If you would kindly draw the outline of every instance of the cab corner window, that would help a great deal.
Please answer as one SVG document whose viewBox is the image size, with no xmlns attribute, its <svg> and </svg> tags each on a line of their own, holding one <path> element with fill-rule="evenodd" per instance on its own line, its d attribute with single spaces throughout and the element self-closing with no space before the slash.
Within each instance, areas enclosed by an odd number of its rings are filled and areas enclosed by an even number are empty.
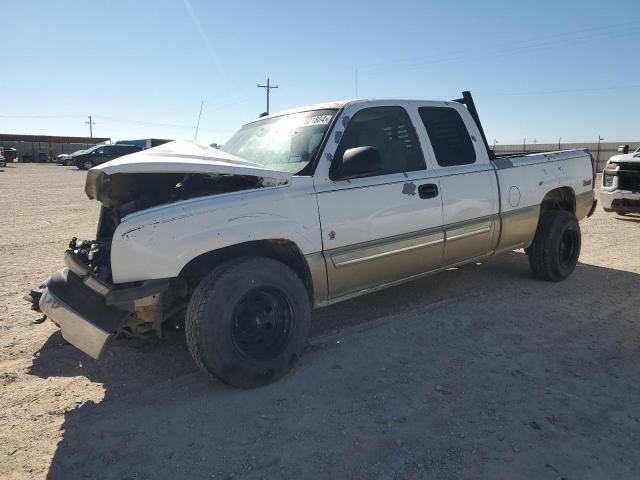
<svg viewBox="0 0 640 480">
<path fill-rule="evenodd" d="M 380 153 L 381 168 L 370 176 L 421 170 L 425 169 L 425 163 L 415 130 L 408 115 L 402 107 L 371 107 L 358 111 L 350 120 L 342 136 L 337 150 L 334 156 L 335 160 L 331 168 L 330 177 L 335 180 L 340 178 L 339 170 L 345 152 L 350 149 L 360 147 L 374 147 Z"/>
<path fill-rule="evenodd" d="M 475 150 L 468 131 L 460 115 L 454 108 L 446 107 L 420 107 L 418 111 L 426 130 L 433 149 L 438 165 L 445 167 L 472 164 L 476 161 Z"/>
</svg>

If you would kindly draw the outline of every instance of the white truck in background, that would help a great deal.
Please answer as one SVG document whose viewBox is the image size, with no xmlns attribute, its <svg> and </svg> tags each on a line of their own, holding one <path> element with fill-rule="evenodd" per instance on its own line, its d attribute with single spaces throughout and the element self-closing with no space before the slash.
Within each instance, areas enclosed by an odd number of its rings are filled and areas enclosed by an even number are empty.
<svg viewBox="0 0 640 480">
<path fill-rule="evenodd" d="M 640 213 L 640 147 L 630 154 L 628 151 L 628 145 L 619 148 L 620 154 L 612 156 L 607 162 L 603 171 L 600 197 L 603 208 L 606 212 L 615 212 L 619 215 L 625 215 L 629 213 Z"/>
<path fill-rule="evenodd" d="M 65 255 L 66 267 L 52 275 L 32 297 L 41 310 L 60 327 L 65 340 L 97 359 L 113 332 L 162 332 L 163 324 L 184 325 L 188 347 L 197 365 L 205 372 L 237 387 L 256 387 L 283 376 L 301 355 L 311 326 L 311 310 L 495 254 L 525 247 L 535 277 L 557 282 L 571 275 L 580 254 L 581 234 L 578 222 L 594 212 L 595 163 L 588 151 L 578 150 L 496 157 L 489 148 L 469 91 L 452 101 L 360 100 L 315 105 L 264 117 L 243 126 L 220 150 L 187 142 L 173 142 L 111 161 L 88 171 L 86 182 L 87 197 L 103 203 L 95 241 L 72 241 Z"/>
</svg>

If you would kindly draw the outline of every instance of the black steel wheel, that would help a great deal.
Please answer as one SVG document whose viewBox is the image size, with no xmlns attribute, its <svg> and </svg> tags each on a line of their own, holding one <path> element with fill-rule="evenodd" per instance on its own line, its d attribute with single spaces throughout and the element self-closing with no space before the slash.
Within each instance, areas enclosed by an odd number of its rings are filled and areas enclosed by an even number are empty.
<svg viewBox="0 0 640 480">
<path fill-rule="evenodd" d="M 269 360 L 278 355 L 286 346 L 290 340 L 293 329 L 293 310 L 285 294 L 278 290 L 266 287 L 251 290 L 237 303 L 233 313 L 232 339 L 240 355 L 257 360 Z"/>
<path fill-rule="evenodd" d="M 581 247 L 581 231 L 574 213 L 563 210 L 552 210 L 542 214 L 539 220 L 538 227 L 532 245 L 526 250 L 531 268 L 536 277 L 544 280 L 557 282 L 566 279 L 574 270 L 579 258 Z"/>
<path fill-rule="evenodd" d="M 191 355 L 200 369 L 230 385 L 242 388 L 252 388 L 270 383 L 282 377 L 291 369 L 303 352 L 308 337 L 311 320 L 311 300 L 303 282 L 294 271 L 284 264 L 273 259 L 261 257 L 241 257 L 226 262 L 212 270 L 200 283 L 192 296 L 187 311 L 185 323 L 186 338 Z"/>
</svg>

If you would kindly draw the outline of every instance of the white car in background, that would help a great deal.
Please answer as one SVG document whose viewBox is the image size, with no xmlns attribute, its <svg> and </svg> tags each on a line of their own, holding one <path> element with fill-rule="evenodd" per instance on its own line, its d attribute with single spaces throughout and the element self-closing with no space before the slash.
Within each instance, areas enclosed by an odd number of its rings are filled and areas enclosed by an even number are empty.
<svg viewBox="0 0 640 480">
<path fill-rule="evenodd" d="M 59 165 L 70 166 L 74 165 L 73 160 L 74 157 L 81 154 L 85 153 L 88 149 L 83 149 L 74 152 L 70 154 L 61 154 L 56 157 L 56 160 Z"/>
</svg>

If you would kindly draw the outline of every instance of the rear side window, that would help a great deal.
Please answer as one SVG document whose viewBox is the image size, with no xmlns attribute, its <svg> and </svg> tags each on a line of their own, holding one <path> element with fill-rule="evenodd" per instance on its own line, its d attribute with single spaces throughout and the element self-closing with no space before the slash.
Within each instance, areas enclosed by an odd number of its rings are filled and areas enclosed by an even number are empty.
<svg viewBox="0 0 640 480">
<path fill-rule="evenodd" d="M 335 156 L 340 161 L 345 151 L 351 148 L 366 146 L 373 146 L 379 150 L 382 161 L 382 170 L 379 174 L 388 174 L 426 169 L 424 159 L 414 128 L 408 115 L 402 107 L 372 107 L 360 110 L 350 120 L 343 134 Z"/>
<path fill-rule="evenodd" d="M 438 165 L 444 167 L 471 164 L 476 161 L 475 150 L 468 131 L 461 117 L 455 109 L 447 107 L 420 107 L 418 111 L 426 130 L 433 148 Z"/>
</svg>

